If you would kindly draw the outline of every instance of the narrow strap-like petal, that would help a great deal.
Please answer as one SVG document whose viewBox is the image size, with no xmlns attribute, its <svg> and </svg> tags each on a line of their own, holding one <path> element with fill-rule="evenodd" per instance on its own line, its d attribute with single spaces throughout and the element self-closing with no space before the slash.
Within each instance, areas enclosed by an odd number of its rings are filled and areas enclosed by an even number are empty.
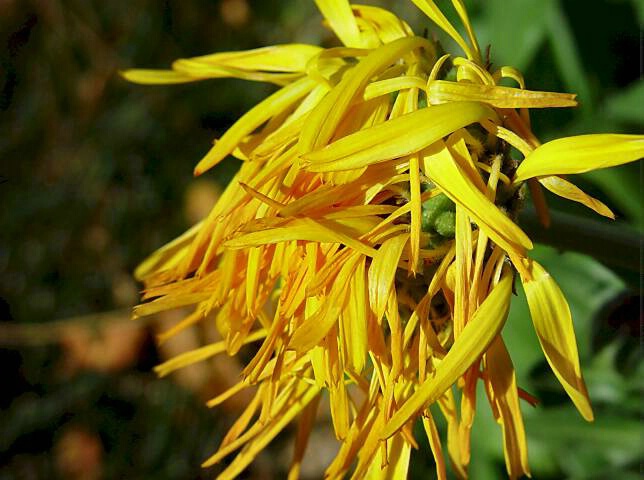
<svg viewBox="0 0 644 480">
<path fill-rule="evenodd" d="M 512 288 L 513 279 L 511 274 L 507 273 L 479 307 L 468 324 L 464 328 L 461 334 L 437 368 L 434 376 L 425 381 L 401 407 L 381 431 L 380 438 L 389 438 L 413 417 L 424 409 L 428 405 L 436 401 L 469 367 L 485 350 L 504 325 L 509 307 Z"/>
<path fill-rule="evenodd" d="M 593 414 L 580 367 L 575 334 L 569 306 L 562 292 L 552 277 L 536 261 L 528 260 L 526 267 L 532 278 L 522 278 L 522 280 L 533 322 L 536 332 L 547 360 L 556 376 L 583 417 L 589 421 L 593 421 Z"/>
<path fill-rule="evenodd" d="M 644 157 L 644 135 L 592 134 L 561 138 L 541 145 L 523 160 L 516 172 L 514 182 L 519 182 L 533 177 L 557 174 L 575 174 L 618 165 L 634 161 Z"/>
</svg>

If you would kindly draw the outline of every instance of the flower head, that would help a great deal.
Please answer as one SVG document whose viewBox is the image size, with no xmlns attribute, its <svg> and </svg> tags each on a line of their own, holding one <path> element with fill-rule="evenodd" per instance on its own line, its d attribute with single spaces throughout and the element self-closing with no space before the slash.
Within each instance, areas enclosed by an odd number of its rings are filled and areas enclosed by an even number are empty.
<svg viewBox="0 0 644 480">
<path fill-rule="evenodd" d="M 157 368 L 163 374 L 223 352 L 234 356 L 244 344 L 258 344 L 239 384 L 209 402 L 212 407 L 244 389 L 256 386 L 256 394 L 205 466 L 237 453 L 220 478 L 234 478 L 289 422 L 299 423 L 291 476 L 296 477 L 322 392 L 328 391 L 333 428 L 341 447 L 326 472 L 327 477 L 405 477 L 411 450 L 416 444 L 411 427 L 421 420 L 435 458 L 439 478 L 446 478 L 442 443 L 428 406 L 437 403 L 448 424 L 447 450 L 455 472 L 467 476 L 470 432 L 476 411 L 475 388 L 482 381 L 491 408 L 502 429 L 507 472 L 513 479 L 529 473 L 526 442 L 519 402 L 534 400 L 517 385 L 513 365 L 500 332 L 507 318 L 515 271 L 524 286 L 533 322 L 547 361 L 582 416 L 592 421 L 593 415 L 580 368 L 570 310 L 559 288 L 546 271 L 528 255 L 533 243 L 515 222 L 528 184 L 544 224 L 548 213 L 541 196 L 541 187 L 611 217 L 610 209 L 561 176 L 633 161 L 644 155 L 644 137 L 606 134 L 563 138 L 541 145 L 530 129 L 529 108 L 576 106 L 575 95 L 527 90 L 522 74 L 512 67 L 492 68 L 482 54 L 461 0 L 452 1 L 467 34 L 464 39 L 431 0 L 412 0 L 463 49 L 462 56 L 440 55 L 437 43 L 415 35 L 406 23 L 384 9 L 336 0 L 316 0 L 327 24 L 344 46 L 325 49 L 309 45 L 293 44 L 177 60 L 169 71 L 129 70 L 123 76 L 136 83 L 165 84 L 229 77 L 275 83 L 281 88 L 242 116 L 214 145 L 194 170 L 198 176 L 231 154 L 243 164 L 206 219 L 152 255 L 135 272 L 145 284 L 144 302 L 135 309 L 136 316 L 194 304 L 194 312 L 168 332 L 166 337 L 200 320 L 213 317 L 223 340 L 172 359 Z M 511 79 L 516 87 L 500 86 L 502 79 Z"/>
</svg>

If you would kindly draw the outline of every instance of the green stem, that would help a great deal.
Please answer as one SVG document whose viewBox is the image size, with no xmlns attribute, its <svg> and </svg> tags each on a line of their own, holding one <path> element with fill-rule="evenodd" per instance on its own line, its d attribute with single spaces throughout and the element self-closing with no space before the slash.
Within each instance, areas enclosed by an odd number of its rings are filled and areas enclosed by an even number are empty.
<svg viewBox="0 0 644 480">
<path fill-rule="evenodd" d="M 563 250 L 570 250 L 589 255 L 602 262 L 612 267 L 623 268 L 633 272 L 642 272 L 642 250 L 644 243 L 644 236 L 630 226 L 608 221 L 595 220 L 551 210 L 551 224 L 550 228 L 545 228 L 539 223 L 535 210 L 531 208 L 526 208 L 519 214 L 519 224 L 533 240 Z"/>
</svg>

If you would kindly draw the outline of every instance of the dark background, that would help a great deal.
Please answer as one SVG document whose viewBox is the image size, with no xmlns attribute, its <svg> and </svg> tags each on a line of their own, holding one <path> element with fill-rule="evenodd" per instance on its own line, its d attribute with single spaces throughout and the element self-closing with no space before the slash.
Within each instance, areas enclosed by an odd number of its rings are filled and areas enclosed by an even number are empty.
<svg viewBox="0 0 644 480">
<path fill-rule="evenodd" d="M 164 87 L 132 85 L 119 78 L 118 71 L 130 67 L 166 68 L 174 58 L 294 41 L 330 45 L 335 40 L 323 29 L 312 1 L 193 0 L 186 1 L 0 0 L 0 357 L 4 380 L 0 395 L 0 479 L 79 478 L 212 478 L 214 470 L 200 470 L 199 463 L 213 451 L 236 406 L 213 412 L 201 405 L 224 382 L 235 380 L 237 365 L 224 362 L 200 366 L 170 380 L 157 380 L 150 369 L 161 360 L 209 339 L 201 330 L 159 349 L 152 338 L 173 316 L 132 324 L 128 309 L 137 301 L 138 287 L 130 273 L 145 256 L 204 216 L 237 167 L 231 159 L 196 181 L 190 173 L 211 142 L 244 111 L 273 90 L 270 86 L 233 79 Z M 625 269 L 575 253 L 541 247 L 534 254 L 553 274 L 570 300 L 578 332 L 579 348 L 598 421 L 586 426 L 569 405 L 546 368 L 521 298 L 516 300 L 505 335 L 523 386 L 541 398 L 544 404 L 525 413 L 534 478 L 638 478 L 644 453 L 640 420 L 644 378 L 639 345 L 641 300 L 637 264 Z M 642 133 L 644 123 L 641 34 L 644 5 L 637 1 L 492 0 L 467 2 L 482 46 L 490 43 L 494 65 L 509 64 L 522 70 L 531 89 L 578 92 L 581 104 L 579 109 L 535 112 L 534 129 L 543 140 L 570 134 L 597 132 Z M 575 182 L 606 202 L 619 216 L 612 232 L 642 231 L 640 166 L 636 164 L 576 177 Z M 487 414 L 481 414 L 475 430 L 472 477 L 498 479 L 503 471 L 498 428 Z M 280 438 L 247 474 L 253 478 L 280 477 L 288 463 L 289 443 Z M 424 28 L 437 32 L 409 1 L 372 2 L 391 6 L 421 34 Z M 413 460 L 413 478 L 431 478 L 431 458 L 425 446 Z M 554 207 L 586 219 L 590 213 L 548 197 Z M 310 459 L 308 476 L 318 479 L 325 460 Z M 316 450 L 334 449 L 321 429 Z"/>
</svg>

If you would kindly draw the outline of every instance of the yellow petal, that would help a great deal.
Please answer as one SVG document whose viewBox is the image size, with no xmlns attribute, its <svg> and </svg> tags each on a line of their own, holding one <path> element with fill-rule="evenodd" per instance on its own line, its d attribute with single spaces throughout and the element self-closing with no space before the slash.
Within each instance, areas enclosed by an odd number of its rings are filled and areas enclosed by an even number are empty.
<svg viewBox="0 0 644 480">
<path fill-rule="evenodd" d="M 369 55 L 361 59 L 357 65 L 344 75 L 342 79 L 327 95 L 311 113 L 303 127 L 298 148 L 301 153 L 307 153 L 315 148 L 320 148 L 326 145 L 334 135 L 336 129 L 352 102 L 357 98 L 362 97 L 364 89 L 374 76 L 389 66 L 405 54 L 417 48 L 426 47 L 429 43 L 426 39 L 418 37 L 408 37 L 399 39 L 372 51 Z"/>
<path fill-rule="evenodd" d="M 426 151 L 429 160 L 424 163 L 427 169 L 426 173 L 434 183 L 439 186 L 452 201 L 463 206 L 478 225 L 497 244 L 507 251 L 523 252 L 532 248 L 532 243 L 525 233 L 496 207 L 488 198 L 467 179 L 461 168 L 454 160 L 451 154 L 442 142 L 438 142 Z"/>
<path fill-rule="evenodd" d="M 333 282 L 333 286 L 328 296 L 322 303 L 319 309 L 302 323 L 295 331 L 289 343 L 289 348 L 297 350 L 299 352 L 306 352 L 318 344 L 338 320 L 339 315 L 344 308 L 348 295 L 349 287 L 355 268 L 360 256 L 355 253 L 342 267 Z"/>
<path fill-rule="evenodd" d="M 231 479 L 236 477 L 241 474 L 244 470 L 266 446 L 280 432 L 319 394 L 319 390 L 315 387 L 309 387 L 306 391 L 296 398 L 290 405 L 277 415 L 272 417 L 264 427 L 261 433 L 257 434 L 254 438 L 217 478 L 220 479 Z M 203 466 L 208 466 L 216 462 L 204 462 Z"/>
<path fill-rule="evenodd" d="M 526 89 L 524 78 L 520 71 L 510 66 L 503 66 L 493 74 L 494 80 L 498 81 L 502 78 L 510 78 L 517 82 L 517 83 L 521 89 Z"/>
<path fill-rule="evenodd" d="M 355 133 L 339 140 L 321 149 L 302 156 L 307 163 L 306 169 L 313 171 L 326 171 L 345 170 L 381 162 L 415 153 L 454 131 L 478 121 L 495 116 L 494 112 L 488 107 L 476 102 L 460 102 L 447 105 L 436 106 L 419 110 Z"/>
<path fill-rule="evenodd" d="M 177 370 L 193 364 L 199 362 L 226 351 L 226 342 L 223 340 L 200 348 L 183 353 L 168 360 L 154 367 L 154 370 L 159 377 L 164 377 Z M 263 328 L 252 333 L 245 338 L 243 342 L 245 344 L 250 343 L 265 338 L 267 333 Z"/>
<path fill-rule="evenodd" d="M 352 5 L 352 7 L 359 17 L 368 21 L 375 27 L 378 36 L 382 43 L 386 44 L 403 37 L 409 36 L 413 36 L 413 32 L 409 26 L 395 15 L 387 10 L 378 7 L 365 5 Z"/>
<path fill-rule="evenodd" d="M 578 202 L 590 208 L 601 215 L 614 219 L 615 215 L 605 204 L 582 191 L 578 187 L 558 176 L 550 175 L 552 176 L 540 177 L 538 180 L 545 188 L 559 196 Z"/>
<path fill-rule="evenodd" d="M 574 94 L 569 94 L 523 90 L 509 87 L 485 85 L 470 83 L 438 80 L 431 83 L 429 87 L 429 100 L 431 104 L 440 104 L 458 101 L 476 101 L 486 103 L 498 108 L 535 108 L 558 107 L 573 107 L 577 105 Z"/>
<path fill-rule="evenodd" d="M 275 226 L 271 226 L 246 233 L 226 241 L 223 246 L 233 249 L 238 249 L 295 240 L 304 240 L 321 243 L 340 243 L 348 246 L 368 256 L 373 256 L 377 252 L 372 248 L 356 239 L 347 228 L 343 228 L 340 223 L 332 221 L 317 222 L 309 218 L 298 218 L 280 223 Z"/>
<path fill-rule="evenodd" d="M 344 310 L 342 319 L 344 328 L 344 336 L 346 344 L 346 349 L 348 353 L 346 361 L 351 370 L 357 374 L 360 374 L 364 368 L 366 362 L 367 346 L 367 325 L 369 312 L 367 284 L 365 271 L 366 261 L 365 257 L 362 257 L 358 264 L 351 281 L 349 292 L 349 299 Z"/>
<path fill-rule="evenodd" d="M 500 335 L 491 344 L 486 354 L 486 369 L 493 394 L 493 399 L 498 410 L 503 431 L 504 451 L 507 472 L 510 478 L 519 478 L 525 475 L 530 476 L 528 461 L 527 441 L 520 406 L 515 371 L 510 356 Z"/>
<path fill-rule="evenodd" d="M 468 16 L 466 8 L 462 0 L 452 0 L 452 3 L 465 27 L 469 39 L 472 46 L 473 54 L 473 60 L 480 62 L 481 59 L 480 50 L 477 39 Z"/>
<path fill-rule="evenodd" d="M 189 75 L 171 70 L 141 69 L 129 69 L 124 71 L 120 72 L 121 76 L 129 82 L 141 84 L 156 84 L 160 85 L 167 84 L 174 84 L 198 81 L 202 79 Z"/>
<path fill-rule="evenodd" d="M 395 275 L 403 249 L 409 237 L 409 234 L 402 234 L 389 239 L 384 242 L 377 251 L 370 266 L 368 275 L 369 283 L 369 295 L 371 306 L 378 322 L 383 317 L 389 297 L 389 294 L 393 286 Z"/>
<path fill-rule="evenodd" d="M 519 182 L 535 176 L 544 176 L 556 174 L 575 174 L 622 164 L 638 160 L 644 156 L 644 135 L 594 134 L 561 138 L 541 145 L 523 160 L 516 172 L 514 182 Z"/>
<path fill-rule="evenodd" d="M 426 83 L 421 77 L 417 76 L 406 75 L 388 79 L 380 80 L 369 84 L 365 89 L 363 96 L 364 99 L 367 100 L 391 93 L 399 90 L 414 88 L 425 89 Z"/>
<path fill-rule="evenodd" d="M 285 44 L 235 52 L 224 52 L 195 57 L 188 59 L 215 66 L 223 66 L 242 70 L 274 72 L 304 72 L 308 62 L 311 58 L 320 53 L 323 49 L 317 46 L 304 44 Z"/>
<path fill-rule="evenodd" d="M 396 435 L 387 446 L 387 457 L 383 459 L 383 448 L 379 448 L 375 455 L 368 471 L 364 478 L 371 480 L 396 480 L 408 478 L 408 474 L 411 449 L 410 444 L 406 442 L 402 435 Z"/>
<path fill-rule="evenodd" d="M 593 414 L 580 367 L 579 362 L 576 339 L 569 306 L 563 294 L 554 280 L 536 261 L 529 260 L 526 266 L 528 272 L 532 278 L 522 278 L 523 284 L 532 318 L 533 323 L 546 358 L 556 376 L 583 417 L 588 421 L 593 421 Z"/>
<path fill-rule="evenodd" d="M 137 280 L 141 281 L 147 276 L 155 272 L 159 272 L 177 265 L 186 252 L 192 242 L 201 228 L 203 222 L 199 222 L 175 239 L 158 249 L 136 267 L 134 275 Z"/>
<path fill-rule="evenodd" d="M 420 183 L 421 185 L 420 177 L 419 158 L 417 154 L 410 157 L 410 197 L 411 195 L 410 206 L 411 219 L 410 226 L 410 254 L 410 264 L 409 268 L 411 272 L 416 273 L 419 267 L 421 224 L 421 211 L 422 207 L 421 200 Z"/>
<path fill-rule="evenodd" d="M 288 44 L 267 47 L 237 52 L 223 52 L 184 59 L 179 59 L 174 62 L 171 70 L 130 69 L 120 73 L 124 78 L 134 83 L 149 84 L 165 84 L 182 83 L 201 80 L 209 78 L 219 78 L 234 77 L 250 80 L 267 81 L 284 85 L 302 75 L 293 75 L 304 73 L 309 60 L 321 52 L 321 48 L 316 46 L 303 44 Z"/>
<path fill-rule="evenodd" d="M 351 8 L 351 6 L 347 0 L 316 0 L 314 1 L 334 32 L 346 47 L 352 47 L 361 48 L 363 44 L 355 17 Z"/>
<path fill-rule="evenodd" d="M 513 279 L 511 273 L 506 273 L 501 280 L 479 307 L 458 338 L 436 369 L 434 376 L 422 383 L 409 399 L 405 402 L 379 434 L 381 440 L 390 437 L 413 417 L 439 398 L 480 356 L 487 348 L 490 343 L 500 331 L 505 322 L 510 303 Z"/>
<path fill-rule="evenodd" d="M 200 175 L 223 159 L 235 149 L 238 143 L 272 117 L 283 112 L 311 91 L 315 86 L 315 82 L 309 78 L 304 78 L 279 90 L 252 108 L 236 121 L 216 143 L 195 168 L 194 175 Z"/>
<path fill-rule="evenodd" d="M 423 426 L 430 445 L 436 468 L 437 480 L 447 480 L 445 461 L 444 457 L 439 433 L 432 416 L 428 410 L 422 419 Z"/>
<path fill-rule="evenodd" d="M 420 9 L 435 23 L 442 29 L 460 46 L 470 59 L 475 58 L 475 55 L 467 44 L 458 32 L 447 19 L 441 11 L 432 0 L 412 0 L 415 5 Z"/>
<path fill-rule="evenodd" d="M 219 78 L 237 78 L 247 80 L 273 83 L 277 85 L 285 85 L 303 76 L 301 73 L 284 73 L 260 72 L 252 70 L 246 70 L 218 65 L 213 65 L 193 59 L 178 59 L 172 63 L 173 70 L 180 74 L 185 74 L 197 80 L 201 80 Z"/>
</svg>

